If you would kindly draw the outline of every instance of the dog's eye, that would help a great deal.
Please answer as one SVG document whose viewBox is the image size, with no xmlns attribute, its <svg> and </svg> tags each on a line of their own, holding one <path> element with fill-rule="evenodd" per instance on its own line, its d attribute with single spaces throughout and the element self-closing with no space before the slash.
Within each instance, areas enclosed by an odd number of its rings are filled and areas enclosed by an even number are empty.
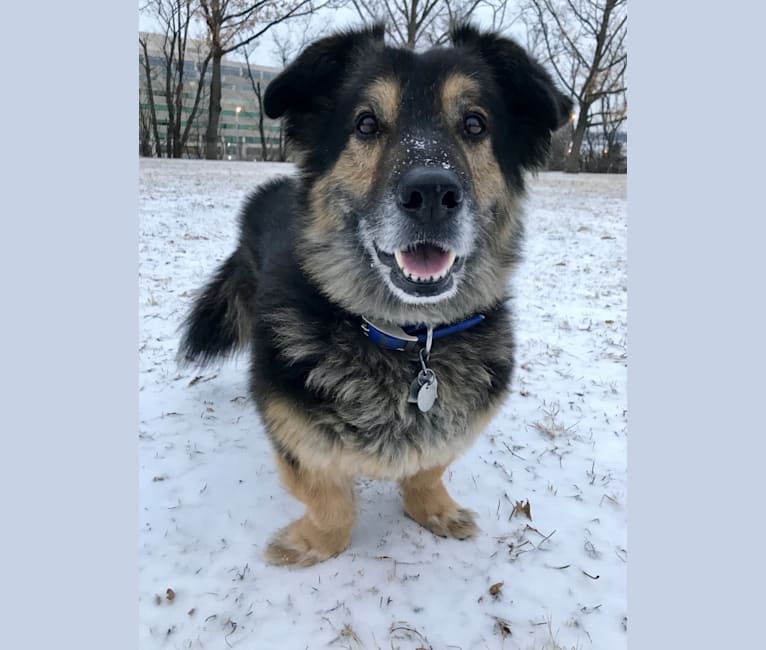
<svg viewBox="0 0 766 650">
<path fill-rule="evenodd" d="M 379 125 L 377 120 L 373 114 L 366 112 L 368 113 L 363 113 L 358 116 L 356 122 L 356 130 L 359 135 L 366 138 L 376 135 L 379 130 Z"/>
<path fill-rule="evenodd" d="M 480 115 L 476 113 L 470 113 L 465 116 L 463 125 L 466 133 L 473 136 L 477 136 L 483 134 L 486 130 L 486 120 Z"/>
</svg>

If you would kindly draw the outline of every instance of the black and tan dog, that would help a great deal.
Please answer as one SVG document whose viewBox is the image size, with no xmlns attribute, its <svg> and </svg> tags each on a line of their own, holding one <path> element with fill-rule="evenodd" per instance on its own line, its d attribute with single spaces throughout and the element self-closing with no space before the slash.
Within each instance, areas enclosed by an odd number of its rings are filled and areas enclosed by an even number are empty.
<svg viewBox="0 0 766 650">
<path fill-rule="evenodd" d="M 452 31 L 452 46 L 418 53 L 385 45 L 381 27 L 337 34 L 311 45 L 267 87 L 264 103 L 268 116 L 285 118 L 288 137 L 297 153 L 299 175 L 267 183 L 252 196 L 242 212 L 240 244 L 201 292 L 186 321 L 180 351 L 187 360 L 202 363 L 247 346 L 252 352 L 251 390 L 274 448 L 281 476 L 288 490 L 306 505 L 305 515 L 277 533 L 265 553 L 273 563 L 309 565 L 337 554 L 348 545 L 355 514 L 353 482 L 356 475 L 399 481 L 406 514 L 437 535 L 466 538 L 477 532 L 473 514 L 452 500 L 441 481 L 445 468 L 469 446 L 507 396 L 515 346 L 506 296 L 508 277 L 519 258 L 523 173 L 543 163 L 552 132 L 568 120 L 571 105 L 540 66 L 512 41 L 465 24 Z"/>
</svg>

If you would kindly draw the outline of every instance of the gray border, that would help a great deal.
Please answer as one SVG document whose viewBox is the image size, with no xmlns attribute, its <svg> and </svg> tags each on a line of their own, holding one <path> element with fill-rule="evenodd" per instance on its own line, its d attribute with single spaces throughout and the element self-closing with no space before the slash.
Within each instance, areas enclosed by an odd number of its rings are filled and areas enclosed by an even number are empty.
<svg viewBox="0 0 766 650">
<path fill-rule="evenodd" d="M 763 452 L 762 423 L 755 414 L 762 400 L 762 280 L 763 216 L 763 139 L 757 95 L 761 17 L 729 8 L 706 15 L 700 3 L 632 3 L 630 10 L 629 282 L 630 286 L 630 488 L 629 636 L 631 648 L 749 647 L 760 639 L 761 537 L 758 533 Z M 13 615 L 3 631 L 10 647 L 60 647 L 70 640 L 79 648 L 136 647 L 136 376 L 136 258 L 135 7 L 92 2 L 46 7 L 47 24 L 36 23 L 34 34 L 12 28 L 4 38 L 5 84 L 19 98 L 1 106 L 6 158 L 2 263 L 5 308 L 1 324 L 4 342 L 2 492 L 4 496 L 3 581 Z M 30 147 L 25 124 L 48 123 L 66 148 Z M 29 8 L 8 6 L 4 14 L 7 25 L 29 24 Z M 93 132 L 103 135 L 103 151 L 81 139 Z M 55 72 L 30 76 L 29 67 Z"/>
<path fill-rule="evenodd" d="M 759 125 L 762 48 L 762 8 L 717 7 L 708 12 L 701 3 L 631 3 L 629 20 L 630 40 L 629 236 L 630 356 L 629 384 L 630 432 L 629 461 L 629 639 L 631 648 L 745 648 L 762 644 L 763 562 L 762 512 L 764 447 L 762 418 L 754 415 L 763 400 L 763 322 L 757 303 L 763 304 L 764 215 L 763 202 L 763 128 Z"/>
<path fill-rule="evenodd" d="M 135 648 L 137 644 L 137 353 L 137 247 L 136 6 L 92 1 L 77 4 L 11 5 L 4 8 L 2 122 L 3 126 L 2 271 L 3 405 L 0 483 L 3 505 L 1 548 L 4 601 L 3 646 L 10 648 Z"/>
</svg>

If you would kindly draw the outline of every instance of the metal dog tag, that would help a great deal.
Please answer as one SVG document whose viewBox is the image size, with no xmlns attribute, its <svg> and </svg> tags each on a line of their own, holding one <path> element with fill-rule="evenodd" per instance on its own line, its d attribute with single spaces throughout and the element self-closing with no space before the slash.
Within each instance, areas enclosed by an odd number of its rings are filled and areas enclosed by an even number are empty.
<svg viewBox="0 0 766 650">
<path fill-rule="evenodd" d="M 408 402 L 417 404 L 420 411 L 424 413 L 429 411 L 433 406 L 438 396 L 438 382 L 434 371 L 428 367 L 426 362 L 429 357 L 433 338 L 433 329 L 428 327 L 426 343 L 426 346 L 420 350 L 419 357 L 422 368 L 415 379 L 411 382 L 408 397 Z"/>
<path fill-rule="evenodd" d="M 408 403 L 417 404 L 418 394 L 423 384 L 420 380 L 420 378 L 423 373 L 421 372 L 411 383 L 409 389 L 408 399 Z"/>
<path fill-rule="evenodd" d="M 408 398 L 408 402 L 416 404 L 421 412 L 426 412 L 430 410 L 434 404 L 438 396 L 438 381 L 433 370 L 428 368 L 420 371 L 417 377 L 413 381 L 410 386 Z"/>
<path fill-rule="evenodd" d="M 429 411 L 433 406 L 437 398 L 438 381 L 432 371 L 428 370 L 431 374 L 431 378 L 422 385 L 417 396 L 417 404 L 420 411 L 425 413 Z"/>
</svg>

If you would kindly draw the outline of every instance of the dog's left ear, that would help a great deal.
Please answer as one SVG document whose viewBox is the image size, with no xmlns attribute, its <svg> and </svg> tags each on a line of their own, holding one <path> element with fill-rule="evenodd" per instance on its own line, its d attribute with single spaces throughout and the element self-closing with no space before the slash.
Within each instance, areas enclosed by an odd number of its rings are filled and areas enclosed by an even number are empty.
<svg viewBox="0 0 766 650">
<path fill-rule="evenodd" d="M 320 113 L 333 110 L 338 89 L 356 60 L 364 56 L 370 48 L 383 47 L 384 25 L 377 24 L 366 28 L 341 32 L 319 40 L 310 45 L 266 87 L 263 103 L 265 113 L 273 119 L 285 116 L 288 137 L 300 142 L 310 132 L 313 121 Z"/>
<path fill-rule="evenodd" d="M 571 100 L 559 91 L 550 76 L 540 64 L 529 56 L 523 48 L 511 39 L 489 32 L 483 32 L 468 23 L 454 26 L 450 35 L 454 46 L 473 50 L 487 63 L 497 84 L 500 88 L 509 114 L 519 128 L 512 128 L 516 141 L 523 145 L 522 165 L 531 168 L 543 164 L 547 155 L 551 133 L 565 124 L 569 120 L 573 105 Z"/>
</svg>

